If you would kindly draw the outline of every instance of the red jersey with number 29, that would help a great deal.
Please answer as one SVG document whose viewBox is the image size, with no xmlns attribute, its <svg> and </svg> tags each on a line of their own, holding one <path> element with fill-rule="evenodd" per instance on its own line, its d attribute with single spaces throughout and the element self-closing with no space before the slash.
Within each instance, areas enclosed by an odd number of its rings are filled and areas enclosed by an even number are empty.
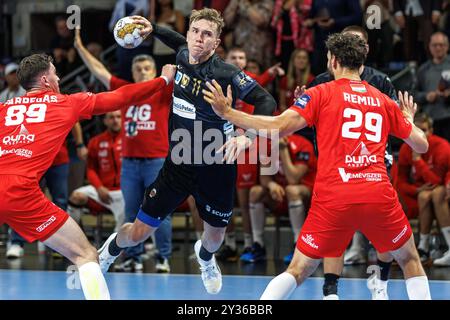
<svg viewBox="0 0 450 320">
<path fill-rule="evenodd" d="M 95 103 L 96 97 L 90 93 L 78 93 L 70 95 L 58 94 L 51 91 L 39 91 L 9 100 L 4 104 L 0 106 L 0 173 L 16 175 L 40 179 L 45 172 L 51 165 L 56 155 L 60 150 L 67 136 L 77 121 L 91 118 Z"/>
<path fill-rule="evenodd" d="M 403 115 L 398 105 L 392 100 L 365 81 L 355 81 L 343 78 L 317 86 L 308 90 L 298 98 L 290 109 L 299 113 L 307 122 L 308 126 L 315 126 L 316 130 L 318 147 L 318 166 L 313 197 L 316 202 L 338 204 L 371 203 L 378 203 L 397 200 L 397 196 L 389 180 L 384 162 L 385 147 L 389 133 L 401 139 L 408 138 L 413 127 Z"/>
</svg>

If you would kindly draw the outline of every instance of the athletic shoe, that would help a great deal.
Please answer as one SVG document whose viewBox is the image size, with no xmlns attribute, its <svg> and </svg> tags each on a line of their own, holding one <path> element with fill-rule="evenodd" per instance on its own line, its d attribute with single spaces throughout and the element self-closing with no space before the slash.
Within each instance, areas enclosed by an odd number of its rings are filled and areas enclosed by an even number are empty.
<svg viewBox="0 0 450 320">
<path fill-rule="evenodd" d="M 18 244 L 11 244 L 8 249 L 6 255 L 7 258 L 10 259 L 16 259 L 22 257 L 24 254 L 24 249 Z"/>
<path fill-rule="evenodd" d="M 230 246 L 226 245 L 220 249 L 216 256 L 217 260 L 222 261 L 232 262 L 236 262 L 238 259 L 239 258 L 236 249 L 233 250 Z"/>
<path fill-rule="evenodd" d="M 155 266 L 157 273 L 169 273 L 170 271 L 170 267 L 168 259 L 159 256 L 158 255 L 156 264 Z"/>
<path fill-rule="evenodd" d="M 112 256 L 109 252 L 108 248 L 110 243 L 116 238 L 117 233 L 112 233 L 108 238 L 103 245 L 98 251 L 99 257 L 99 262 L 101 269 L 102 273 L 106 273 L 108 270 L 110 266 L 120 254 L 117 256 Z"/>
<path fill-rule="evenodd" d="M 213 254 L 211 261 L 205 261 L 200 258 L 201 240 L 198 240 L 194 246 L 194 250 L 196 254 L 197 260 L 200 265 L 201 276 L 204 286 L 206 290 L 209 294 L 215 294 L 219 293 L 222 287 L 222 277 L 220 269 Z"/>
<path fill-rule="evenodd" d="M 328 295 L 323 297 L 323 300 L 340 300 L 338 295 L 336 294 L 330 294 Z"/>
<path fill-rule="evenodd" d="M 143 270 L 143 265 L 142 261 L 138 258 L 131 257 L 126 259 L 121 263 L 117 264 L 114 266 L 114 270 L 118 272 L 142 272 Z"/>
<path fill-rule="evenodd" d="M 445 267 L 450 266 L 450 250 L 449 250 L 440 258 L 433 261 L 433 265 L 437 266 L 441 266 Z"/>
<path fill-rule="evenodd" d="M 246 263 L 253 263 L 262 261 L 266 260 L 266 249 L 259 244 L 260 243 L 255 242 L 252 246 L 251 251 L 243 254 L 241 255 L 240 260 Z"/>
<path fill-rule="evenodd" d="M 356 249 L 352 248 L 351 249 L 346 252 L 345 251 L 344 260 L 344 265 L 354 265 L 367 263 L 367 258 L 364 253 L 362 249 L 354 248 Z"/>
<path fill-rule="evenodd" d="M 429 251 L 426 251 L 420 248 L 417 250 L 420 258 L 420 260 L 422 263 L 426 263 L 428 262 L 430 258 L 430 254 Z"/>
<path fill-rule="evenodd" d="M 389 297 L 387 291 L 387 285 L 388 281 L 383 281 L 377 278 L 376 274 L 372 274 L 367 280 L 367 286 L 370 291 L 372 295 L 372 300 L 389 300 Z"/>
</svg>

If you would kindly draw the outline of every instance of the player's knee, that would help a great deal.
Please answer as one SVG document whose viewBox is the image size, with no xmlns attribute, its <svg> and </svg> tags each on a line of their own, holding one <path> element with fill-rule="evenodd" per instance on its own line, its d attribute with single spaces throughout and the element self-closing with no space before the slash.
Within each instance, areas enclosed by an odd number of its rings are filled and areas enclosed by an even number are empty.
<svg viewBox="0 0 450 320">
<path fill-rule="evenodd" d="M 285 187 L 286 196 L 288 200 L 289 201 L 293 201 L 302 199 L 301 198 L 301 190 L 300 185 L 289 185 Z"/>
<path fill-rule="evenodd" d="M 423 191 L 418 194 L 417 199 L 420 205 L 421 204 L 425 204 L 431 201 L 431 192 L 427 191 Z"/>
<path fill-rule="evenodd" d="M 255 185 L 250 189 L 249 198 L 250 203 L 252 203 L 261 202 L 264 194 L 264 188 L 260 185 Z"/>
<path fill-rule="evenodd" d="M 74 191 L 71 195 L 69 199 L 70 202 L 76 205 L 82 205 L 86 203 L 87 201 L 87 196 L 84 194 L 80 192 Z"/>
<path fill-rule="evenodd" d="M 443 201 L 445 200 L 446 192 L 446 191 L 445 187 L 440 185 L 441 186 L 438 186 L 432 190 L 431 195 L 432 201 L 434 205 L 438 205 Z"/>
</svg>

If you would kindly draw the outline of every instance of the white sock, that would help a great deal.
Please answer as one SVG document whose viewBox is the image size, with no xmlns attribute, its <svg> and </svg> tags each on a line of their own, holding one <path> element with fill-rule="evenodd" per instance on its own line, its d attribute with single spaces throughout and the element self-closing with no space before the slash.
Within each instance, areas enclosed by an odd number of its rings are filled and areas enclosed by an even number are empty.
<svg viewBox="0 0 450 320">
<path fill-rule="evenodd" d="M 296 243 L 301 229 L 305 219 L 305 208 L 303 203 L 302 200 L 297 200 L 295 201 L 291 201 L 288 203 L 289 211 L 289 216 L 294 236 L 294 243 Z"/>
<path fill-rule="evenodd" d="M 67 207 L 67 212 L 73 220 L 74 219 L 77 223 L 78 224 L 80 224 L 81 219 L 82 209 L 80 208 L 74 207 L 69 204 Z"/>
<path fill-rule="evenodd" d="M 249 248 L 251 247 L 253 243 L 252 236 L 250 233 L 244 233 L 244 248 Z"/>
<path fill-rule="evenodd" d="M 249 213 L 251 221 L 252 228 L 253 238 L 254 241 L 259 243 L 263 248 L 264 246 L 264 234 L 265 218 L 264 207 L 263 203 L 250 203 L 249 208 Z"/>
<path fill-rule="evenodd" d="M 426 276 L 419 276 L 415 277 L 411 277 L 413 278 L 406 279 L 406 284 L 408 296 L 410 300 L 431 300 L 431 296 L 429 286 L 428 280 Z"/>
<path fill-rule="evenodd" d="M 225 234 L 225 245 L 228 245 L 232 250 L 236 250 L 236 241 L 235 232 L 229 232 Z"/>
<path fill-rule="evenodd" d="M 449 248 L 450 248 L 450 226 L 446 227 L 441 228 L 441 231 Z"/>
<path fill-rule="evenodd" d="M 364 236 L 359 232 L 355 232 L 350 249 L 351 250 L 361 250 L 363 247 L 364 240 Z"/>
<path fill-rule="evenodd" d="M 100 268 L 100 264 L 93 262 L 89 262 L 84 264 L 78 268 L 80 281 L 84 295 L 87 300 L 110 300 L 110 296 L 106 282 Z"/>
<path fill-rule="evenodd" d="M 295 278 L 291 273 L 285 272 L 272 279 L 261 296 L 260 300 L 281 300 L 288 299 L 297 287 L 297 283 Z"/>
<path fill-rule="evenodd" d="M 430 234 L 421 234 L 420 232 L 419 241 L 418 249 L 421 249 L 427 252 L 429 252 L 429 242 Z"/>
</svg>

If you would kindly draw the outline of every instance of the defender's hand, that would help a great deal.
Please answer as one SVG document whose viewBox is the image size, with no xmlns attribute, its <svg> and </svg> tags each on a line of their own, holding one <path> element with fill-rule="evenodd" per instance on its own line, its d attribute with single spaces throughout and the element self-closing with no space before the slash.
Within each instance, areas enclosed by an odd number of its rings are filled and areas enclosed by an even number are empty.
<svg viewBox="0 0 450 320">
<path fill-rule="evenodd" d="M 402 111 L 404 116 L 412 123 L 413 123 L 414 116 L 417 110 L 417 105 L 418 104 L 414 103 L 412 95 L 409 95 L 407 91 L 406 91 L 402 94 L 401 90 L 400 92 L 399 90 L 399 95 L 400 107 Z"/>
<path fill-rule="evenodd" d="M 227 96 L 224 95 L 221 86 L 214 80 L 212 80 L 212 83 L 206 81 L 206 85 L 209 90 L 202 90 L 204 97 L 205 101 L 211 104 L 213 110 L 219 117 L 224 118 L 227 112 L 231 111 L 232 107 L 232 94 L 231 87 L 232 86 L 228 85 L 227 90 Z"/>
<path fill-rule="evenodd" d="M 306 85 L 304 85 L 300 87 L 298 86 L 296 87 L 294 93 L 294 99 L 297 100 L 306 90 Z"/>
<path fill-rule="evenodd" d="M 231 138 L 219 149 L 218 149 L 217 153 L 223 152 L 225 149 L 225 153 L 223 159 L 226 163 L 230 164 L 234 162 L 239 156 L 241 152 L 248 148 L 252 145 L 252 140 L 246 136 L 245 135 L 241 135 L 241 136 Z"/>
<path fill-rule="evenodd" d="M 168 79 L 169 83 L 173 81 L 176 71 L 176 67 L 175 65 L 167 64 L 165 65 L 164 65 L 162 69 L 161 76 L 165 76 Z"/>
</svg>

